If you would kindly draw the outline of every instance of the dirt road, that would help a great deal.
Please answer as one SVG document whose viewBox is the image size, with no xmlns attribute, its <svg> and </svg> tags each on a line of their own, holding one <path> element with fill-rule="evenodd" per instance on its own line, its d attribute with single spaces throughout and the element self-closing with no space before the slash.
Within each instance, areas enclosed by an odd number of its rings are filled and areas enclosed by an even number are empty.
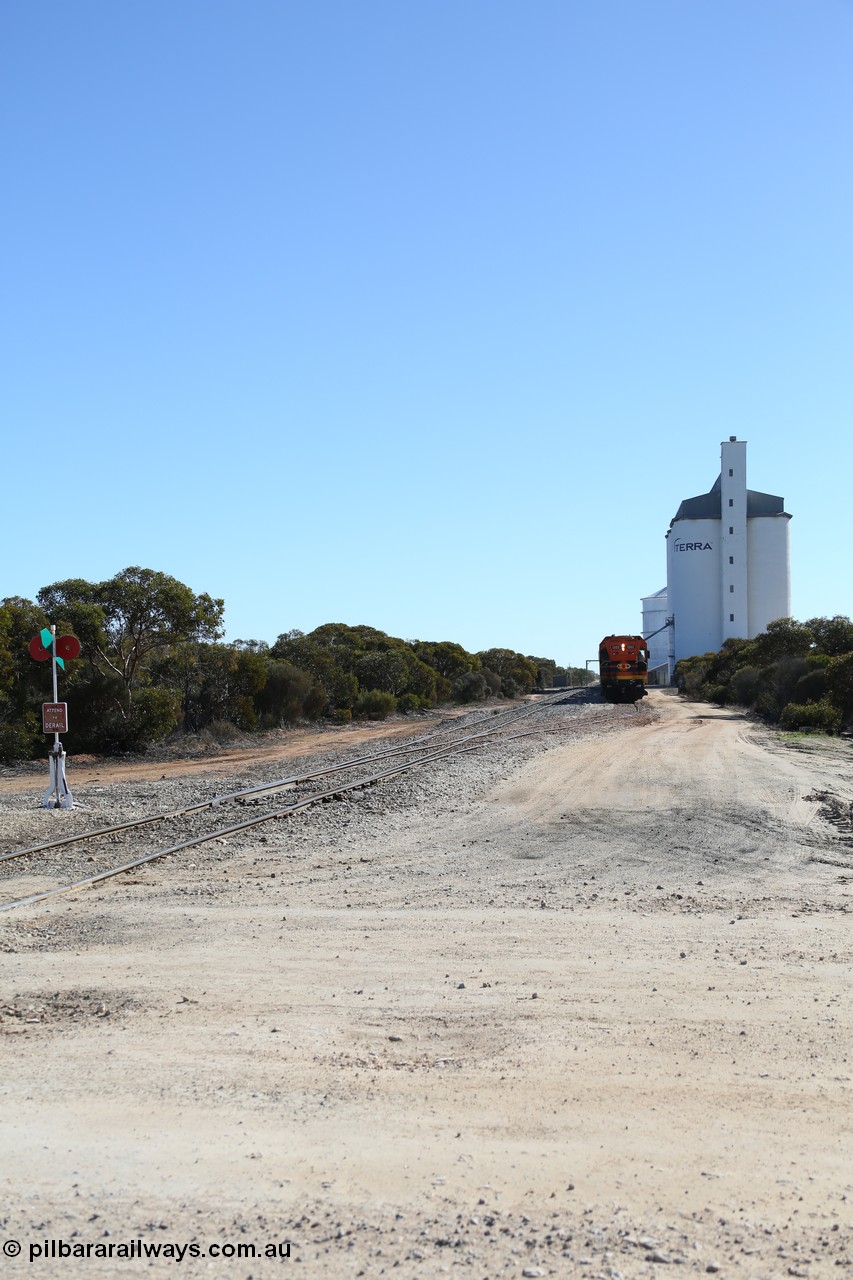
<svg viewBox="0 0 853 1280">
<path fill-rule="evenodd" d="M 430 779 L 390 786 L 257 836 L 153 865 L 127 882 L 0 917 L 3 956 L 0 1238 L 21 1241 L 21 1261 L 6 1264 L 9 1275 L 229 1277 L 403 1275 L 643 1277 L 681 1268 L 726 1277 L 840 1276 L 853 1266 L 850 1001 L 853 759 L 850 743 L 782 738 L 733 715 L 657 693 L 642 708 L 564 707 L 512 750 L 437 766 Z M 26 1260 L 57 1239 L 90 1250 L 89 1259 Z M 159 1262 L 121 1256 L 134 1240 L 161 1248 Z M 0 816 L 17 841 L 30 820 L 20 808 Z M 116 782 L 89 805 L 115 803 L 131 782 Z M 290 1259 L 262 1257 L 288 1241 Z M 179 1264 L 162 1249 L 192 1247 Z"/>
</svg>

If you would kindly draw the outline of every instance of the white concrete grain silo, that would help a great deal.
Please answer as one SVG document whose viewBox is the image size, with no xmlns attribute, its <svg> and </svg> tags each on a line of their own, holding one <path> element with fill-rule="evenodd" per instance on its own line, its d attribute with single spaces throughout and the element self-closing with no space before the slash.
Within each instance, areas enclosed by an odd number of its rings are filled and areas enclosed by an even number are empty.
<svg viewBox="0 0 853 1280">
<path fill-rule="evenodd" d="M 669 684 L 671 680 L 671 665 L 669 661 L 671 644 L 671 631 L 667 624 L 669 613 L 667 587 L 642 599 L 642 612 L 643 616 L 642 633 L 648 642 L 649 656 L 649 670 L 648 675 L 650 684 Z"/>
<path fill-rule="evenodd" d="M 746 488 L 746 442 L 733 437 L 721 445 L 721 475 L 709 492 L 681 502 L 667 534 L 667 594 L 655 596 L 656 614 L 664 603 L 668 617 L 672 618 L 670 653 L 673 660 L 718 650 L 726 638 L 753 638 L 777 618 L 790 616 L 789 514 L 784 511 L 784 498 Z"/>
</svg>

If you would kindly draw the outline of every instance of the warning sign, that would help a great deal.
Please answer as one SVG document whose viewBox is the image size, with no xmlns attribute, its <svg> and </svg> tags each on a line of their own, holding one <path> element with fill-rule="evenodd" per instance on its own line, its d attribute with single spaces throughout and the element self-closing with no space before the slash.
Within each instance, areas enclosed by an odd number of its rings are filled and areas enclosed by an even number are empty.
<svg viewBox="0 0 853 1280">
<path fill-rule="evenodd" d="M 55 703 L 42 703 L 43 733 L 67 733 L 67 703 L 63 702 Z"/>
</svg>

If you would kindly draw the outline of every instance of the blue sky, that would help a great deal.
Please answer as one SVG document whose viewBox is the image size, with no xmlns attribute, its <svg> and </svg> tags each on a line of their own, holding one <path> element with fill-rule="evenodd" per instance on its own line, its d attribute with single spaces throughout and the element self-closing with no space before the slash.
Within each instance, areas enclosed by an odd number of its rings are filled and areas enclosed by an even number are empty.
<svg viewBox="0 0 853 1280">
<path fill-rule="evenodd" d="M 46 0 L 2 9 L 0 95 L 4 140 L 2 363 L 4 543 L 0 595 L 25 595 L 66 576 L 99 580 L 133 564 L 159 569 L 225 600 L 228 637 L 265 639 L 330 621 L 369 624 L 405 638 L 454 639 L 472 650 L 501 645 L 575 664 L 595 655 L 601 634 L 640 629 L 640 598 L 665 584 L 665 531 L 681 499 L 708 490 L 719 472 L 719 442 L 733 434 L 748 441 L 749 486 L 784 495 L 791 522 L 794 616 L 853 612 L 846 523 L 853 470 L 850 379 L 853 344 L 853 4 L 846 0 L 653 0 L 649 3 L 567 0 L 311 0 L 147 0 L 144 5 Z"/>
</svg>

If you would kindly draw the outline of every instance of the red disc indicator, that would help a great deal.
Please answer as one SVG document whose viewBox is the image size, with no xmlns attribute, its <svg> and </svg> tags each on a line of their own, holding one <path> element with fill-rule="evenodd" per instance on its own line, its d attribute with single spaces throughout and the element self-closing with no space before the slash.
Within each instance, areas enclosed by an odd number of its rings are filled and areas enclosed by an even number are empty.
<svg viewBox="0 0 853 1280">
<path fill-rule="evenodd" d="M 81 649 L 80 641 L 74 636 L 70 635 L 63 635 L 56 640 L 56 652 L 59 657 L 68 660 L 76 659 L 80 655 Z"/>
<path fill-rule="evenodd" d="M 29 652 L 32 658 L 38 661 L 47 661 L 50 657 L 50 651 L 42 644 L 40 636 L 36 635 L 31 640 L 29 644 Z"/>
</svg>

